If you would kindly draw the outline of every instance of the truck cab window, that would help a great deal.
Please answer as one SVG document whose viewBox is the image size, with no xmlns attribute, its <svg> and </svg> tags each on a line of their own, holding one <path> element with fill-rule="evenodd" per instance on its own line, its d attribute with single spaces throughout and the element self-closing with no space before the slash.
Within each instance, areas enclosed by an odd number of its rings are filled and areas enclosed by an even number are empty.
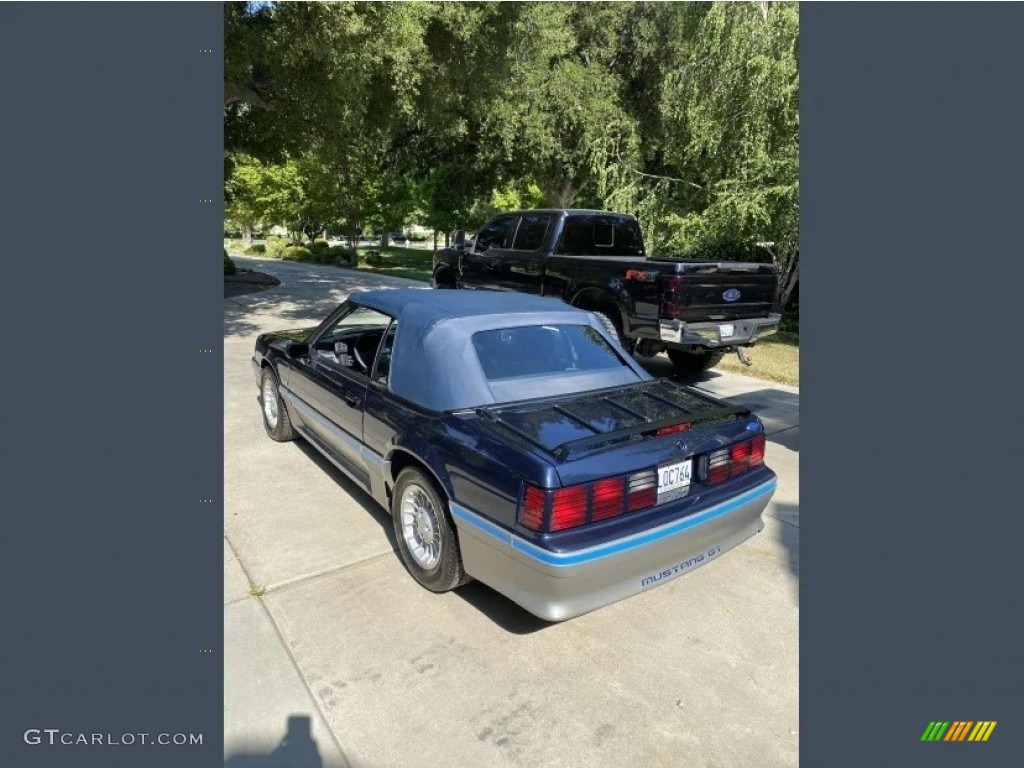
<svg viewBox="0 0 1024 768">
<path fill-rule="evenodd" d="M 550 223 L 551 217 L 546 215 L 527 214 L 522 217 L 515 236 L 513 250 L 532 251 L 539 249 L 543 245 Z"/>
<path fill-rule="evenodd" d="M 644 255 L 642 240 L 637 222 L 633 219 L 622 216 L 592 215 L 573 215 L 566 218 L 557 251 L 561 255 L 588 256 L 637 256 Z"/>
<path fill-rule="evenodd" d="M 510 216 L 494 220 L 477 234 L 474 250 L 480 253 L 484 252 L 490 248 L 507 248 L 516 219 Z"/>
</svg>

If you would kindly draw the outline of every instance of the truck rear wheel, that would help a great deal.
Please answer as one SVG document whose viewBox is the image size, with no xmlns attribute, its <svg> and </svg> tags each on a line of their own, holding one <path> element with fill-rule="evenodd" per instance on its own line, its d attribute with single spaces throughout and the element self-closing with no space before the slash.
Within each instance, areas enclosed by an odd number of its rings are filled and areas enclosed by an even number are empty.
<svg viewBox="0 0 1024 768">
<path fill-rule="evenodd" d="M 458 287 L 454 274 L 450 269 L 444 268 L 439 268 L 434 274 L 432 282 L 432 287 L 439 289 L 457 289 Z"/>
<path fill-rule="evenodd" d="M 721 351 L 709 351 L 702 353 L 693 353 L 677 349 L 670 349 L 666 351 L 678 374 L 690 374 L 711 369 L 723 359 L 725 353 Z"/>
</svg>

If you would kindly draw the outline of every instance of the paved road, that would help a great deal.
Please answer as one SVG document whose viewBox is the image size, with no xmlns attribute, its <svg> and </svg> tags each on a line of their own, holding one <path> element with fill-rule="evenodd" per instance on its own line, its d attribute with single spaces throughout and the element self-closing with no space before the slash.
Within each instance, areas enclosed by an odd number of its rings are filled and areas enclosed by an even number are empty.
<svg viewBox="0 0 1024 768">
<path fill-rule="evenodd" d="M 313 324 L 354 289 L 414 284 L 401 279 L 311 265 L 239 258 L 236 263 L 275 275 L 283 284 L 272 290 L 225 300 L 225 756 L 227 768 L 389 768 L 457 766 L 794 766 L 798 761 L 798 391 L 739 375 L 710 372 L 692 383 L 710 392 L 754 407 L 769 430 L 767 462 L 780 475 L 779 490 L 768 510 L 765 530 L 723 559 L 641 595 L 565 623 L 546 625 L 480 584 L 470 584 L 455 593 L 434 596 L 414 584 L 398 560 L 387 514 L 304 443 L 275 444 L 263 433 L 249 361 L 254 336 L 261 331 Z M 672 375 L 667 359 L 644 361 L 656 375 Z"/>
</svg>

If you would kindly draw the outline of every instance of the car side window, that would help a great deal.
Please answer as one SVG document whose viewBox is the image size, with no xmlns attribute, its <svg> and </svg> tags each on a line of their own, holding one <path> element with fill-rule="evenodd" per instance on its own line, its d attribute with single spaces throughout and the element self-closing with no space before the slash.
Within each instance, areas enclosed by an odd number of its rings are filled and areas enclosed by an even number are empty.
<svg viewBox="0 0 1024 768">
<path fill-rule="evenodd" d="M 522 217 L 515 235 L 513 250 L 532 251 L 539 249 L 543 244 L 552 218 L 546 215 L 528 214 Z"/>
<path fill-rule="evenodd" d="M 372 381 L 386 388 L 389 379 L 392 355 L 398 324 L 397 320 L 392 322 L 385 333 L 381 344 L 379 348 L 373 370 Z"/>
<path fill-rule="evenodd" d="M 392 319 L 390 316 L 367 307 L 354 305 L 352 309 L 345 313 L 320 336 L 314 344 L 313 353 L 318 361 L 330 368 L 345 370 L 358 375 L 368 377 L 382 339 Z"/>
<path fill-rule="evenodd" d="M 510 216 L 498 218 L 490 223 L 477 234 L 474 250 L 479 253 L 485 252 L 489 248 L 507 248 L 511 239 L 516 217 Z"/>
</svg>

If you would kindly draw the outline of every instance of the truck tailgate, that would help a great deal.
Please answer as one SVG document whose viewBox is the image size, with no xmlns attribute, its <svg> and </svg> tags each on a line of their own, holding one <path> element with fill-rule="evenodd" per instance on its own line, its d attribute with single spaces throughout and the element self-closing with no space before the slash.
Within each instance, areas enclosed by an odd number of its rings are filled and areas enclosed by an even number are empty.
<svg viewBox="0 0 1024 768">
<path fill-rule="evenodd" d="M 662 317 L 690 322 L 698 322 L 763 317 L 771 312 L 775 301 L 777 286 L 777 273 L 774 267 L 767 264 L 730 262 L 689 262 L 673 264 L 676 269 L 662 273 Z"/>
</svg>

